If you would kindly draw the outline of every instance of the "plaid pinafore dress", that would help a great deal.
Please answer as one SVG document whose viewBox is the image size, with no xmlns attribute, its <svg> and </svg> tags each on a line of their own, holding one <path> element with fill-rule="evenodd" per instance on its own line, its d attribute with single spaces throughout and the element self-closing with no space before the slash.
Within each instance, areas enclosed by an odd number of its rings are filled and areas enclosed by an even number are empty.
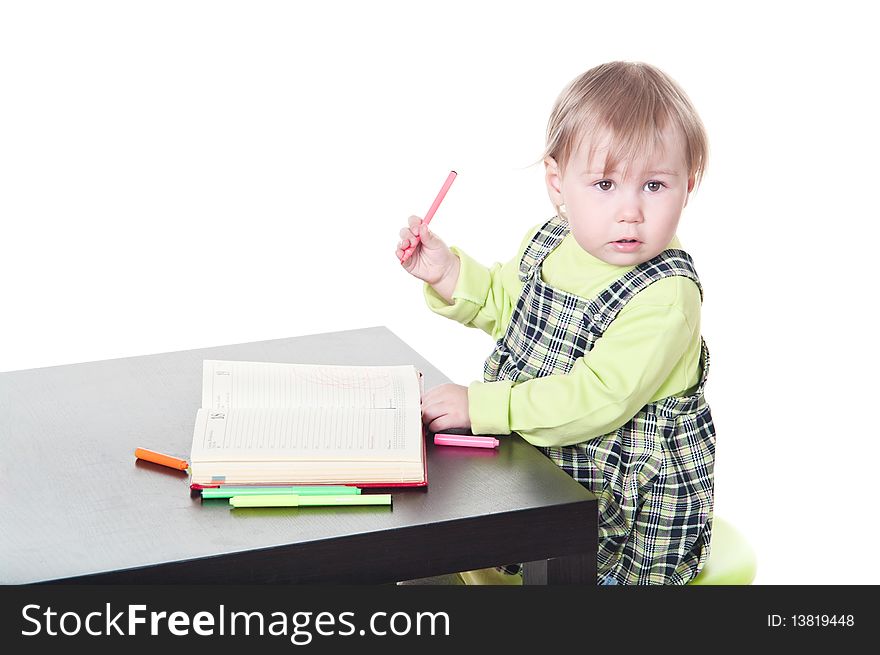
<svg viewBox="0 0 880 655">
<path fill-rule="evenodd" d="M 569 446 L 540 448 L 550 459 L 597 496 L 599 517 L 597 576 L 605 584 L 685 584 L 697 575 L 708 557 L 712 523 L 715 434 L 711 413 L 703 393 L 709 366 L 708 350 L 702 341 L 700 381 L 688 396 L 667 398 L 648 404 L 618 430 Z M 691 278 L 703 292 L 689 254 L 671 248 L 630 270 L 593 299 L 585 299 L 545 284 L 541 278 L 542 262 L 570 231 L 567 222 L 555 216 L 535 234 L 521 258 L 519 276 L 524 285 L 507 330 L 484 365 L 484 381 L 510 380 L 516 383 L 543 376 L 568 373 L 576 360 L 591 349 L 629 299 L 659 279 L 675 275 Z"/>
</svg>

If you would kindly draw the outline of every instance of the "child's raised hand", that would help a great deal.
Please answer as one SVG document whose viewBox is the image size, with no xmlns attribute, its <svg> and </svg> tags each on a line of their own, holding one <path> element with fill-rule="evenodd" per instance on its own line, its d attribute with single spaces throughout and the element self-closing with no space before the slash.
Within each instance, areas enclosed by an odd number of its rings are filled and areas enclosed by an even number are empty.
<svg viewBox="0 0 880 655">
<path fill-rule="evenodd" d="M 432 232 L 419 216 L 410 216 L 408 220 L 408 226 L 401 229 L 399 234 L 400 238 L 395 252 L 399 260 L 403 257 L 407 248 L 415 244 L 414 250 L 410 256 L 402 265 L 408 273 L 432 286 L 440 282 L 451 271 L 456 267 L 458 259 L 443 241 Z"/>
</svg>

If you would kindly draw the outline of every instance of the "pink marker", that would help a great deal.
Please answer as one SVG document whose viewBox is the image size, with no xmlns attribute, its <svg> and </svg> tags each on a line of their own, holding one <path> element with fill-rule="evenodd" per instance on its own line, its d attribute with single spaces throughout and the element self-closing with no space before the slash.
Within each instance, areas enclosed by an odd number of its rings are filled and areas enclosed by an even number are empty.
<svg viewBox="0 0 880 655">
<path fill-rule="evenodd" d="M 449 174 L 442 187 L 428 211 L 423 220 L 423 225 L 428 225 L 446 194 L 452 183 L 457 175 L 456 171 L 452 170 Z M 401 259 L 401 263 L 407 261 L 420 241 L 420 237 L 416 235 L 415 241 L 405 250 Z"/>
<path fill-rule="evenodd" d="M 493 437 L 487 437 L 463 435 L 444 434 L 439 433 L 434 436 L 434 442 L 436 445 L 459 446 L 485 448 L 495 448 L 499 446 L 499 440 Z"/>
</svg>

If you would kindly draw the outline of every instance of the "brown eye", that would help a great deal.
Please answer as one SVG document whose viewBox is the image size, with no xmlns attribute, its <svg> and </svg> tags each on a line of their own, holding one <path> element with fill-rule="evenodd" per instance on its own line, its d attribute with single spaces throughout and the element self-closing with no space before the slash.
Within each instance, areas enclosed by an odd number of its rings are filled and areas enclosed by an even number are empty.
<svg viewBox="0 0 880 655">
<path fill-rule="evenodd" d="M 612 188 L 613 184 L 610 180 L 601 180 L 595 184 L 603 191 L 608 191 Z"/>
<path fill-rule="evenodd" d="M 660 190 L 663 186 L 663 184 L 657 181 L 650 181 L 645 185 L 648 190 L 652 192 L 656 192 Z"/>
</svg>

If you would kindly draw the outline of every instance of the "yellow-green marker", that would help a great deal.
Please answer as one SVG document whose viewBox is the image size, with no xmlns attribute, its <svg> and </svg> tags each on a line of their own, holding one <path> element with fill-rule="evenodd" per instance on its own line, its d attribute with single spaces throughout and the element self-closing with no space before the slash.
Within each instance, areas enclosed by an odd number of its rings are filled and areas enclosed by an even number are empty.
<svg viewBox="0 0 880 655">
<path fill-rule="evenodd" d="M 202 499 L 229 498 L 236 496 L 267 495 L 287 495 L 291 494 L 300 495 L 356 495 L 361 493 L 360 488 L 352 486 L 328 485 L 324 486 L 271 486 L 233 487 L 207 488 L 202 490 Z"/>
<path fill-rule="evenodd" d="M 314 496 L 287 494 L 279 495 L 266 495 L 234 496 L 229 499 L 230 506 L 238 508 L 253 507 L 291 507 L 314 506 L 340 506 L 391 505 L 391 494 L 376 494 L 318 495 Z"/>
</svg>

